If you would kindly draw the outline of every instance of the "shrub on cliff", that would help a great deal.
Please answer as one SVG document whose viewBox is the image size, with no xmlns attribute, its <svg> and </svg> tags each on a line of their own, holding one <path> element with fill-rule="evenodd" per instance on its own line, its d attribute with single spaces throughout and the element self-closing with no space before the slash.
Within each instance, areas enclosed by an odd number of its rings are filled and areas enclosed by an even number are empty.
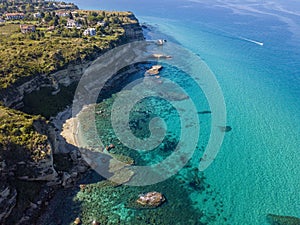
<svg viewBox="0 0 300 225">
<path fill-rule="evenodd" d="M 43 120 L 40 116 L 31 116 L 15 110 L 10 109 L 0 106 L 0 118 L 1 122 L 0 129 L 0 141 L 1 149 L 0 154 L 4 159 L 8 159 L 13 162 L 23 158 L 23 160 L 30 159 L 36 161 L 43 159 L 48 155 L 47 148 L 46 150 L 47 142 L 47 136 L 39 133 L 34 126 L 34 121 Z"/>
</svg>

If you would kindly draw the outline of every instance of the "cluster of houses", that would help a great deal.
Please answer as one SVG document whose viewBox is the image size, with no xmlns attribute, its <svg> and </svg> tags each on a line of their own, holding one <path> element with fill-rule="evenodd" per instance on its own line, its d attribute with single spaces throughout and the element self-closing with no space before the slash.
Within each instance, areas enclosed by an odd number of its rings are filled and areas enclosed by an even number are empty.
<svg viewBox="0 0 300 225">
<path fill-rule="evenodd" d="M 68 19 L 67 21 L 67 25 L 66 27 L 70 29 L 72 28 L 81 29 L 81 24 L 77 21 L 72 19 Z M 96 29 L 94 28 L 86 28 L 88 29 L 84 30 L 83 35 L 86 36 L 95 36 L 96 34 Z"/>
<path fill-rule="evenodd" d="M 70 11 L 56 11 L 55 15 L 57 15 L 59 17 L 68 17 L 70 14 L 71 13 L 73 17 L 77 16 L 78 14 L 78 12 L 76 11 L 68 12 Z"/>
<path fill-rule="evenodd" d="M 6 16 L 6 20 L 20 20 L 24 19 L 25 15 L 24 13 L 6 13 L 5 16 Z M 82 28 L 81 23 L 77 21 L 79 20 L 69 19 L 67 21 L 66 27 L 70 29 L 77 28 L 75 29 L 80 29 Z M 24 34 L 36 31 L 36 27 L 34 25 L 30 25 L 22 24 L 24 25 L 20 25 L 20 29 L 23 34 Z M 59 17 L 69 17 L 71 12 L 73 17 L 77 17 L 78 16 L 78 12 L 74 11 L 72 12 L 64 10 L 62 11 L 56 11 L 55 14 Z M 86 36 L 95 36 L 96 34 L 96 28 L 88 28 L 83 31 L 83 35 Z M 34 18 L 40 18 L 42 17 L 40 12 L 38 12 L 33 14 Z M 104 26 L 107 24 L 103 21 L 99 21 L 96 26 Z M 55 26 L 51 26 L 46 30 L 49 31 L 53 31 L 55 28 Z M 5 22 L 5 20 L 1 21 L 0 22 Z"/>
<path fill-rule="evenodd" d="M 8 13 L 5 15 L 7 20 L 17 20 L 24 19 L 25 15 L 24 13 Z"/>
</svg>

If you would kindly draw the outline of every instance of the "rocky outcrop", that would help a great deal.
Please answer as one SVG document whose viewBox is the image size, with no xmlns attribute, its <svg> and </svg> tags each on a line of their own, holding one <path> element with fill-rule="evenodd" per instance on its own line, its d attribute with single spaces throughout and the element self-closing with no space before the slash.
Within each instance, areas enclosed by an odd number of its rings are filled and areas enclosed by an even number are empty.
<svg viewBox="0 0 300 225">
<path fill-rule="evenodd" d="M 18 172 L 16 178 L 21 180 L 32 181 L 54 181 L 58 179 L 58 175 L 53 166 L 53 158 L 52 153 L 44 159 L 37 162 L 30 162 L 26 161 L 26 162 L 22 161 L 18 163 Z"/>
<path fill-rule="evenodd" d="M 3 175 L 3 173 L 0 180 L 0 224 L 4 224 L 5 219 L 9 216 L 16 204 L 17 200 L 17 192 L 15 188 L 8 183 Z"/>
<path fill-rule="evenodd" d="M 32 79 L 20 85 L 1 94 L 1 98 L 5 106 L 10 107 L 16 108 L 18 109 L 23 107 L 23 99 L 25 95 L 45 87 L 49 87 L 53 89 L 52 95 L 58 94 L 60 85 L 68 86 L 74 82 L 79 81 L 81 77 L 84 72 L 89 66 L 92 62 L 81 62 L 77 64 L 69 64 L 67 68 L 56 72 L 49 75 L 43 74 Z"/>
<path fill-rule="evenodd" d="M 0 223 L 1 223 L 8 217 L 15 206 L 16 204 L 17 193 L 16 189 L 10 186 L 4 186 L 0 191 Z"/>
<path fill-rule="evenodd" d="M 144 37 L 142 28 L 139 23 L 136 17 L 133 14 L 130 16 L 133 21 L 137 21 L 136 22 L 128 24 L 123 25 L 123 29 L 125 30 L 125 34 L 127 41 L 131 42 L 132 41 L 140 41 L 145 39 Z"/>
<path fill-rule="evenodd" d="M 36 151 L 40 152 L 45 156 L 38 160 L 26 160 L 27 158 L 15 162 L 16 168 L 15 175 L 17 179 L 29 181 L 54 181 L 58 179 L 58 175 L 53 165 L 53 149 L 49 140 L 49 138 L 44 144 L 40 144 L 33 147 L 35 152 Z M 42 120 L 36 120 L 33 124 L 36 131 L 41 134 L 46 135 L 47 133 L 47 124 Z"/>
<path fill-rule="evenodd" d="M 160 70 L 162 69 L 162 66 L 160 65 L 155 65 L 153 66 L 148 70 L 145 72 L 145 76 L 147 76 L 158 75 Z"/>
<path fill-rule="evenodd" d="M 164 203 L 166 199 L 165 198 L 161 193 L 157 192 L 149 192 L 145 194 L 141 194 L 137 200 L 135 201 L 139 204 L 144 207 L 155 208 L 159 206 Z"/>
</svg>

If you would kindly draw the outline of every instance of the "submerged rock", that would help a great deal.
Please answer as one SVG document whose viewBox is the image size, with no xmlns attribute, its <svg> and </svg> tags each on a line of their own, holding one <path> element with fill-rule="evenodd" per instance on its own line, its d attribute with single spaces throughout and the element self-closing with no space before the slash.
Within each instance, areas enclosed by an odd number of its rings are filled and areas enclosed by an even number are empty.
<svg viewBox="0 0 300 225">
<path fill-rule="evenodd" d="M 300 223 L 300 218 L 289 216 L 284 216 L 272 214 L 268 214 L 267 217 L 268 222 L 272 225 L 299 225 Z"/>
<path fill-rule="evenodd" d="M 207 110 L 205 111 L 199 111 L 198 114 L 211 114 L 212 112 Z"/>
<path fill-rule="evenodd" d="M 78 216 L 74 221 L 73 223 L 76 225 L 77 225 L 81 224 L 81 220 Z"/>
<path fill-rule="evenodd" d="M 190 98 L 189 97 L 189 96 L 185 94 L 180 92 L 172 91 L 167 90 L 167 91 L 157 93 L 163 98 L 166 99 L 173 101 L 182 101 Z"/>
<path fill-rule="evenodd" d="M 160 70 L 162 69 L 162 66 L 160 65 L 156 65 L 152 66 L 149 70 L 146 71 L 145 76 L 158 75 Z"/>
<path fill-rule="evenodd" d="M 95 220 L 93 220 L 92 225 L 100 225 L 100 223 Z"/>
<path fill-rule="evenodd" d="M 164 203 L 166 199 L 165 198 L 161 193 L 157 192 L 153 191 L 155 192 L 149 192 L 145 194 L 141 194 L 139 197 L 136 201 L 139 204 L 143 206 L 150 207 L 150 208 L 157 207 Z"/>
<path fill-rule="evenodd" d="M 159 59 L 170 59 L 173 57 L 169 55 L 157 54 L 153 54 L 149 56 L 152 58 Z"/>
<path fill-rule="evenodd" d="M 114 144 L 110 144 L 110 145 L 105 147 L 107 151 L 111 151 L 110 150 L 115 148 L 115 145 Z"/>
<path fill-rule="evenodd" d="M 156 41 L 157 46 L 158 45 L 162 45 L 167 42 L 167 40 L 161 39 L 160 39 Z"/>
<path fill-rule="evenodd" d="M 219 126 L 220 130 L 223 132 L 228 132 L 232 130 L 232 127 L 228 126 Z"/>
</svg>

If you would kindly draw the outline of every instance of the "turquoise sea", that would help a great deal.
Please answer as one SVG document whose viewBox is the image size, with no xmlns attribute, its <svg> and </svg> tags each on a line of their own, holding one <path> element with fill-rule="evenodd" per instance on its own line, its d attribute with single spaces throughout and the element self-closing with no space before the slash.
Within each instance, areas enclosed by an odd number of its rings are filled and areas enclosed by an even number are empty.
<svg viewBox="0 0 300 225">
<path fill-rule="evenodd" d="M 194 157 L 184 169 L 166 181 L 151 186 L 141 187 L 104 187 L 95 191 L 89 196 L 83 193 L 78 193 L 76 199 L 82 201 L 78 213 L 90 209 L 84 216 L 90 218 L 103 216 L 112 224 L 216 224 L 257 225 L 268 224 L 266 217 L 268 213 L 300 217 L 300 64 L 300 4 L 296 1 L 212 1 L 208 2 L 199 0 L 167 0 L 146 2 L 134 0 L 116 1 L 77 0 L 73 2 L 85 9 L 100 9 L 133 11 L 140 21 L 152 26 L 149 35 L 175 42 L 199 56 L 208 66 L 215 75 L 224 95 L 227 112 L 227 123 L 233 130 L 226 132 L 222 146 L 216 158 L 209 168 L 202 173 L 196 171 L 193 163 L 198 160 L 209 138 L 210 125 L 210 114 L 200 115 L 201 127 L 201 139 Z M 137 211 L 127 206 L 128 198 L 154 189 L 164 193 L 168 201 L 158 209 Z M 204 99 L 198 109 L 200 111 L 210 110 L 201 91 L 195 89 L 185 76 L 173 68 L 165 67 L 160 76 L 174 78 L 184 89 Z M 143 165 L 160 158 L 154 156 L 168 157 L 168 149 L 176 144 L 177 132 L 170 132 L 164 148 L 157 149 L 154 155 L 146 156 L 133 154 L 127 149 L 127 154 Z M 166 116 L 160 102 L 154 99 L 136 107 L 140 109 L 153 106 L 153 113 L 174 121 L 168 121 L 174 129 L 178 126 L 177 115 L 171 106 Z M 114 99 L 114 95 L 98 106 L 105 110 L 110 109 Z M 104 120 L 98 119 L 99 127 L 109 127 Z M 107 143 L 111 142 L 114 137 L 109 137 Z M 133 114 L 137 120 L 142 116 Z M 200 185 L 194 184 L 201 179 Z M 142 135 L 136 132 L 136 136 Z"/>
</svg>

